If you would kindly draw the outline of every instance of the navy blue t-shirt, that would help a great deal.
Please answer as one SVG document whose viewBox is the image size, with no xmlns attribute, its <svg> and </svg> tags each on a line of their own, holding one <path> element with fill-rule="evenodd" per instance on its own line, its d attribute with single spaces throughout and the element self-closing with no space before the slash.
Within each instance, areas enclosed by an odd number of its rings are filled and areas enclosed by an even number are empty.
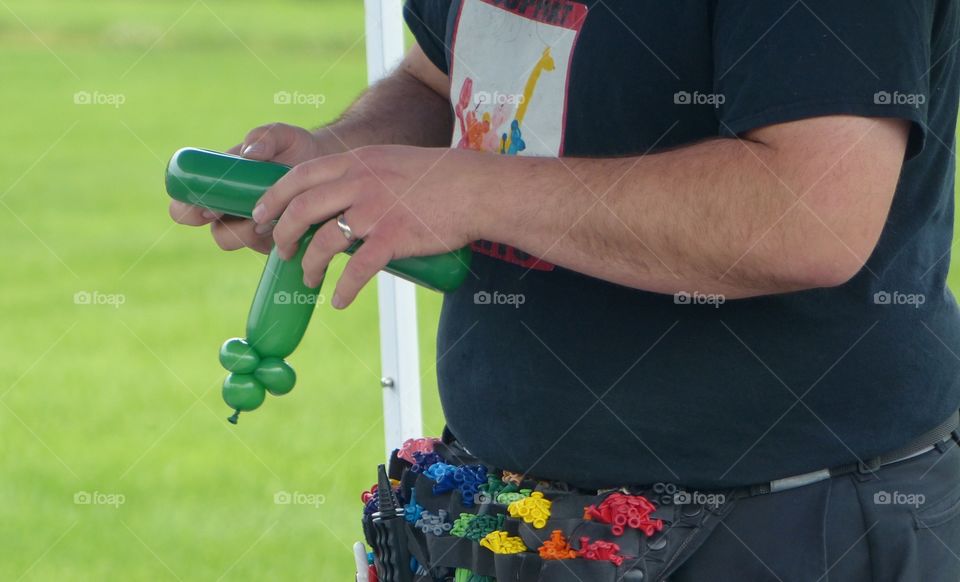
<svg viewBox="0 0 960 582">
<path fill-rule="evenodd" d="M 511 155 L 610 156 L 638 155 L 708 139 L 728 138 L 758 127 L 817 116 L 841 114 L 908 119 L 912 127 L 901 178 L 880 242 L 860 273 L 843 286 L 724 302 L 718 297 L 655 294 L 602 281 L 542 261 L 495 241 L 475 243 L 474 277 L 444 301 L 438 341 L 438 373 L 443 410 L 452 433 L 481 458 L 502 468 L 590 487 L 673 482 L 700 487 L 752 484 L 852 462 L 893 450 L 938 424 L 960 405 L 960 319 L 955 301 L 945 284 L 952 241 L 955 127 L 958 99 L 958 2 L 953 0 L 603 0 L 407 0 L 405 17 L 423 51 L 451 78 L 451 106 L 456 117 L 452 146 Z M 551 193 L 536 192 L 546 205 Z"/>
</svg>

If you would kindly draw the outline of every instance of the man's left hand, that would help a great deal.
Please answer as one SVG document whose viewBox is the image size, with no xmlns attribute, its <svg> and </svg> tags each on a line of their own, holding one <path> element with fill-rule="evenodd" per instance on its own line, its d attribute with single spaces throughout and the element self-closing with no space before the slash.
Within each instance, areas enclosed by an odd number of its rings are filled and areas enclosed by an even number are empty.
<svg viewBox="0 0 960 582">
<path fill-rule="evenodd" d="M 345 250 L 352 244 L 337 225 L 336 219 L 341 213 L 356 238 L 363 239 L 364 243 L 349 260 L 337 285 L 332 301 L 333 307 L 344 308 L 352 302 L 361 288 L 379 271 L 395 258 L 440 254 L 460 248 L 474 240 L 475 196 L 484 186 L 482 168 L 489 172 L 490 162 L 495 156 L 463 150 L 401 146 L 370 146 L 305 162 L 296 166 L 264 194 L 254 211 L 254 220 L 262 225 L 279 218 L 274 230 L 274 239 L 281 257 L 287 260 L 296 253 L 300 239 L 311 225 L 324 223 L 312 238 L 303 258 L 304 282 L 309 286 L 318 286 L 333 255 Z"/>
</svg>

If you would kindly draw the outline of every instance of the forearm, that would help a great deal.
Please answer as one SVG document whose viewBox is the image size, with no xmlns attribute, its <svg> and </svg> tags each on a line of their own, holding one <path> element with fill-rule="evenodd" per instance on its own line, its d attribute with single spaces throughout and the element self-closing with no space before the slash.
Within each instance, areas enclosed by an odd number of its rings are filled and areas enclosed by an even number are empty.
<svg viewBox="0 0 960 582">
<path fill-rule="evenodd" d="M 761 143 L 731 139 L 718 139 L 654 155 L 615 159 L 502 159 L 499 182 L 516 186 L 499 189 L 480 213 L 479 237 L 509 244 L 560 266 L 620 284 L 661 293 L 692 292 L 719 293 L 736 298 L 840 284 L 859 270 L 876 241 L 883 220 L 866 220 L 885 213 L 890 201 L 877 185 L 877 196 L 865 195 L 855 204 L 848 204 L 839 193 L 863 187 L 869 194 L 873 185 L 847 183 L 842 176 L 871 174 L 879 184 L 895 183 L 900 167 L 890 156 L 835 155 L 799 164 L 795 158 Z"/>
<path fill-rule="evenodd" d="M 761 197 L 756 194 L 763 188 L 778 189 L 758 175 L 762 184 L 751 184 L 740 156 L 725 142 L 710 142 L 676 151 L 642 158 L 590 159 L 511 159 L 511 171 L 540 177 L 541 186 L 508 191 L 509 201 L 498 205 L 512 210 L 509 217 L 490 209 L 482 215 L 491 218 L 480 236 L 486 239 L 506 243 L 557 265 L 615 283 L 661 293 L 692 292 L 747 296 L 763 292 L 753 280 L 763 279 L 761 262 L 756 255 L 735 263 L 757 233 L 751 223 L 774 222 L 778 205 L 782 213 L 792 197 Z M 746 208 L 751 218 L 741 214 Z"/>
<path fill-rule="evenodd" d="M 448 100 L 418 77 L 416 67 L 407 59 L 392 73 L 366 90 L 346 112 L 334 123 L 314 130 L 315 134 L 327 144 L 337 146 L 343 151 L 371 145 L 393 144 L 429 147 L 449 147 L 453 128 L 452 113 Z"/>
</svg>

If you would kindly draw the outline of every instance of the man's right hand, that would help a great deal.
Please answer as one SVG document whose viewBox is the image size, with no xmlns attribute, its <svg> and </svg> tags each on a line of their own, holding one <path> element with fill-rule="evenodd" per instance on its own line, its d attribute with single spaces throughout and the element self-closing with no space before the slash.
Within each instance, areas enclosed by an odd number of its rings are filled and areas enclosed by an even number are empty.
<svg viewBox="0 0 960 582">
<path fill-rule="evenodd" d="M 280 123 L 275 123 L 255 128 L 249 132 L 242 143 L 231 148 L 228 153 L 242 156 L 249 159 L 275 162 L 290 166 L 328 154 L 343 151 L 343 147 L 335 140 L 331 144 L 323 143 L 321 138 L 302 128 Z M 235 250 L 246 247 L 265 254 L 272 248 L 272 225 L 257 226 L 252 220 L 223 215 L 203 208 L 172 200 L 169 207 L 170 216 L 178 223 L 193 226 L 211 225 L 211 232 L 217 245 L 224 250 Z"/>
</svg>

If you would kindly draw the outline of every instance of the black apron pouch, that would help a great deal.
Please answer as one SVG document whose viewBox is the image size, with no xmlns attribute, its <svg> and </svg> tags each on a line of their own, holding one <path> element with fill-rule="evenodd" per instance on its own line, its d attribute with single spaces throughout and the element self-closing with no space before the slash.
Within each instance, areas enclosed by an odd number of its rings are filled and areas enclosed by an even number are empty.
<svg viewBox="0 0 960 582">
<path fill-rule="evenodd" d="M 543 566 L 538 580 L 542 582 L 618 582 L 618 568 L 609 562 L 586 560 L 548 560 L 543 562 Z"/>
<path fill-rule="evenodd" d="M 410 501 L 411 497 L 411 491 L 414 490 L 417 480 L 418 474 L 406 469 L 401 472 L 400 483 L 400 492 L 404 505 Z"/>
<path fill-rule="evenodd" d="M 426 541 L 430 556 L 430 567 L 435 568 L 470 568 L 473 561 L 473 549 L 474 543 L 467 539 L 453 536 L 439 536 L 426 535 Z"/>
<path fill-rule="evenodd" d="M 387 467 L 387 474 L 390 479 L 398 480 L 402 479 L 403 472 L 411 466 L 410 463 L 398 457 L 399 449 L 395 449 L 391 454 Z"/>
<path fill-rule="evenodd" d="M 734 509 L 736 501 L 733 495 L 729 495 L 726 502 L 717 506 L 693 505 L 680 505 L 660 506 L 664 513 L 672 512 L 671 516 L 663 518 L 667 524 L 662 531 L 649 538 L 642 540 L 639 557 L 643 560 L 647 576 L 645 581 L 661 581 L 666 579 L 688 560 L 709 537 L 727 515 Z M 629 566 L 626 561 L 623 566 Z"/>
<path fill-rule="evenodd" d="M 474 514 L 478 512 L 480 505 L 475 502 L 468 506 L 463 500 L 461 491 L 457 489 L 450 492 L 450 497 L 446 511 L 447 511 L 451 522 L 457 518 L 463 513 L 467 513 Z"/>
<path fill-rule="evenodd" d="M 542 561 L 538 554 L 522 553 L 524 554 L 501 554 L 495 555 L 496 582 L 537 582 L 541 579 Z"/>
<path fill-rule="evenodd" d="M 431 562 L 430 552 L 426 541 L 427 535 L 415 528 L 407 527 L 407 549 L 411 556 L 417 560 L 417 563 L 429 569 Z"/>
<path fill-rule="evenodd" d="M 422 474 L 417 474 L 414 486 L 417 503 L 432 514 L 438 514 L 440 510 L 448 511 L 451 506 L 452 492 L 437 494 L 433 494 L 434 481 Z M 454 520 L 459 515 L 459 511 L 453 515 Z"/>
<path fill-rule="evenodd" d="M 495 555 L 493 552 L 479 545 L 479 543 L 472 543 L 473 553 L 473 558 L 472 565 L 468 568 L 474 572 L 482 576 L 496 577 Z"/>
</svg>

